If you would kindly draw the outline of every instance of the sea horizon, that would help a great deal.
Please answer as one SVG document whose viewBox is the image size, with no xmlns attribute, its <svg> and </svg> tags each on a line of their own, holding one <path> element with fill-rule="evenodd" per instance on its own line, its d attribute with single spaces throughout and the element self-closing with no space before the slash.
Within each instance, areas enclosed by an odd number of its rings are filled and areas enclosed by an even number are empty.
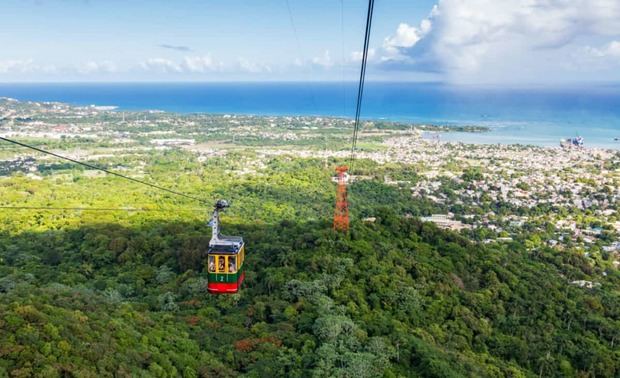
<svg viewBox="0 0 620 378">
<path fill-rule="evenodd" d="M 362 112 L 362 119 L 461 126 L 487 126 L 491 131 L 484 133 L 447 133 L 442 135 L 442 139 L 469 143 L 508 144 L 522 144 L 546 146 L 557 146 L 560 140 L 578 135 L 585 138 L 585 146 L 620 149 L 620 142 L 613 140 L 620 136 L 620 84 L 566 85 L 548 88 L 500 88 L 492 86 L 452 85 L 436 82 L 410 82 L 404 83 L 372 81 L 366 83 Z M 233 114 L 263 116 L 321 116 L 353 118 L 357 83 L 330 81 L 315 82 L 281 81 L 277 82 L 110 82 L 0 83 L 0 97 L 8 97 L 23 101 L 50 101 L 82 106 L 115 106 L 117 111 L 142 111 L 155 110 L 179 113 Z"/>
</svg>

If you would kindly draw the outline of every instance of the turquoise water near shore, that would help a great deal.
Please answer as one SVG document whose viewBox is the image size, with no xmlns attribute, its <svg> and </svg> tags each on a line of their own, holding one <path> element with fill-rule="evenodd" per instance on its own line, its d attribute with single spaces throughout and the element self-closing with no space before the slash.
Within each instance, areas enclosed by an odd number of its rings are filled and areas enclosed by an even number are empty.
<svg viewBox="0 0 620 378">
<path fill-rule="evenodd" d="M 613 140 L 620 137 L 620 85 L 603 85 L 582 87 L 511 89 L 452 86 L 436 83 L 384 83 L 372 82 L 367 84 L 362 111 L 363 118 L 410 122 L 455 125 L 475 125 L 488 126 L 492 131 L 483 134 L 451 133 L 442 135 L 442 139 L 478 143 L 516 143 L 553 146 L 558 145 L 560 139 L 580 135 L 584 137 L 586 146 L 620 148 L 620 143 Z M 265 115 L 304 115 L 354 117 L 356 83 L 325 83 L 98 83 L 0 84 L 0 97 L 11 97 L 21 100 L 65 102 L 78 105 L 107 105 L 118 106 L 120 110 L 160 110 L 184 113 L 202 112 Z"/>
</svg>

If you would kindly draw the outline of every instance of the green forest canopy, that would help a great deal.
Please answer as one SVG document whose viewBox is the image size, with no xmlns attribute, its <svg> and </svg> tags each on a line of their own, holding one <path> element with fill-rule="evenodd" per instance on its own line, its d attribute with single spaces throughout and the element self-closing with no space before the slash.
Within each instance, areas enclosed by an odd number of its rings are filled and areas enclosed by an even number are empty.
<svg viewBox="0 0 620 378">
<path fill-rule="evenodd" d="M 214 159 L 203 166 L 186 156 L 153 155 L 146 169 L 150 177 L 183 190 L 203 194 L 205 198 L 231 196 L 234 207 L 223 218 L 223 230 L 230 235 L 243 235 L 247 244 L 247 278 L 241 293 L 229 296 L 209 296 L 205 289 L 204 255 L 210 234 L 204 213 L 178 211 L 169 213 L 63 213 L 40 211 L 1 213 L 0 239 L 0 376 L 187 376 L 316 376 L 364 377 L 425 376 L 433 377 L 538 376 L 617 376 L 620 372 L 620 275 L 613 269 L 606 277 L 581 254 L 544 247 L 529 249 L 522 239 L 506 244 L 480 244 L 456 233 L 444 231 L 403 214 L 424 215 L 436 209 L 421 200 L 412 200 L 406 192 L 374 180 L 350 185 L 353 220 L 349 235 L 334 234 L 329 221 L 334 195 L 330 169 L 319 160 L 282 157 L 270 160 L 262 177 L 234 175 L 234 164 L 243 165 L 243 155 Z M 85 179 L 84 172 L 72 169 L 51 174 L 38 182 L 18 173 L 0 182 L 3 203 L 38 205 L 140 205 L 147 203 L 174 209 L 192 206 L 166 196 L 156 201 L 152 192 L 109 177 Z M 602 286 L 591 289 L 577 287 L 569 281 L 595 278 Z M 405 167 L 396 166 L 390 174 L 412 175 Z M 363 216 L 377 217 L 373 224 L 359 221 Z M 361 162 L 360 170 L 372 164 Z"/>
</svg>

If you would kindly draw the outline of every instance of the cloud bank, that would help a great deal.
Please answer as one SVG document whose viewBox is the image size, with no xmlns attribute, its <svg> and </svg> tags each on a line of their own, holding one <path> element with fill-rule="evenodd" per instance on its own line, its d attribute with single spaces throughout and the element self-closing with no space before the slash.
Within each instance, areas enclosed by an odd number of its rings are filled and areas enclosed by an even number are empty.
<svg viewBox="0 0 620 378">
<path fill-rule="evenodd" d="M 470 83 L 561 81 L 568 78 L 588 80 L 605 77 L 613 67 L 620 68 L 618 57 L 620 34 L 620 0 L 440 0 L 428 17 L 417 26 L 401 23 L 393 34 L 383 41 L 381 61 L 386 69 L 404 69 L 441 72 L 448 81 Z"/>
<path fill-rule="evenodd" d="M 251 61 L 244 58 L 240 58 L 236 61 L 227 63 L 218 60 L 209 55 L 202 56 L 185 56 L 181 61 L 177 61 L 163 58 L 154 58 L 148 59 L 139 64 L 139 69 L 146 72 L 186 74 L 204 74 L 217 72 L 222 73 L 232 73 L 237 72 L 254 74 L 259 73 L 268 73 L 272 71 L 269 65 Z"/>
</svg>

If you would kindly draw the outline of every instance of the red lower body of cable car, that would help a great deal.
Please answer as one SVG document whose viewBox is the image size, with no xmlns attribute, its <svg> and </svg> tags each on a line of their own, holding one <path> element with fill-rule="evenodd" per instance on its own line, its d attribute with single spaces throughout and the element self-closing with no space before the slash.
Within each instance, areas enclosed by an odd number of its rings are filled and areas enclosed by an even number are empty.
<svg viewBox="0 0 620 378">
<path fill-rule="evenodd" d="M 245 273 L 242 269 L 240 272 L 232 274 L 230 273 L 210 273 L 208 279 L 208 289 L 209 293 L 216 294 L 230 294 L 238 292 L 245 277 Z"/>
</svg>

